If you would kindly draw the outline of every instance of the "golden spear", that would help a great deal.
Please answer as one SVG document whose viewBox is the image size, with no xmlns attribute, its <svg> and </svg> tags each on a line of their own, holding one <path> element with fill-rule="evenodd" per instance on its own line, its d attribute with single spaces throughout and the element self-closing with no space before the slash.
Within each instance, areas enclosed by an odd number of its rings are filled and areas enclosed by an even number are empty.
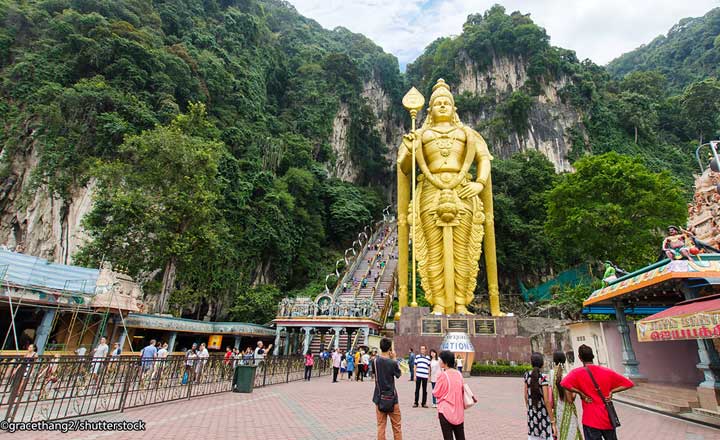
<svg viewBox="0 0 720 440">
<path fill-rule="evenodd" d="M 416 224 L 417 200 L 415 200 L 416 188 L 416 150 L 419 140 L 414 138 L 412 153 L 411 192 L 412 214 L 413 218 L 412 223 L 412 292 L 412 301 L 410 305 L 417 308 L 416 291 L 416 242 L 415 238 Z M 415 135 L 416 129 L 416 119 L 418 111 L 422 108 L 425 102 L 424 96 L 413 86 L 403 98 L 402 102 L 404 107 L 409 111 L 411 118 L 411 133 Z"/>
</svg>

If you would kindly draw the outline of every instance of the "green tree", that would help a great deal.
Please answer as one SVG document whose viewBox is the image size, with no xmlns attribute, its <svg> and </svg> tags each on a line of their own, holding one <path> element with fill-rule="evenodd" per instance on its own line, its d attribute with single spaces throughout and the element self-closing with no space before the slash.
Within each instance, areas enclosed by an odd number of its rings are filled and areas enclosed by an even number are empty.
<svg viewBox="0 0 720 440">
<path fill-rule="evenodd" d="M 87 263 L 104 259 L 126 262 L 133 273 L 162 269 L 163 277 L 160 292 L 160 306 L 161 312 L 175 289 L 178 263 L 198 249 L 204 248 L 217 239 L 217 233 L 213 226 L 218 216 L 215 204 L 219 196 L 218 163 L 222 148 L 220 143 L 190 135 L 180 129 L 185 118 L 179 116 L 173 125 L 159 127 L 128 138 L 118 149 L 124 160 L 98 164 L 96 171 L 100 184 L 100 200 L 84 222 L 94 240 L 85 247 L 79 257 L 80 261 Z M 188 130 L 203 125 L 205 108 L 202 104 L 191 105 Z"/>
<path fill-rule="evenodd" d="M 230 313 L 234 320 L 242 322 L 264 324 L 270 323 L 276 316 L 278 304 L 283 295 L 281 291 L 274 285 L 258 285 L 244 288 L 239 290 L 235 299 L 235 305 L 230 309 Z"/>
<path fill-rule="evenodd" d="M 563 175 L 558 183 L 547 195 L 548 217 L 544 228 L 559 245 L 570 263 L 591 260 L 609 259 L 624 267 L 637 268 L 652 262 L 657 257 L 664 228 L 670 224 L 684 224 L 687 216 L 684 197 L 680 187 L 667 172 L 653 173 L 638 159 L 611 152 L 602 155 L 586 157 L 576 162 L 576 172 Z"/>
<path fill-rule="evenodd" d="M 634 134 L 634 143 L 637 144 L 640 131 L 648 135 L 654 132 L 654 128 L 657 124 L 657 116 L 656 107 L 651 98 L 645 95 L 636 92 L 624 91 L 619 95 L 617 108 L 619 119 L 623 125 L 632 130 Z"/>
<path fill-rule="evenodd" d="M 700 141 L 700 143 L 716 134 L 720 125 L 720 118 L 717 116 L 720 111 L 720 81 L 714 78 L 710 78 L 691 84 L 685 91 L 682 96 L 682 104 L 690 124 Z"/>
</svg>

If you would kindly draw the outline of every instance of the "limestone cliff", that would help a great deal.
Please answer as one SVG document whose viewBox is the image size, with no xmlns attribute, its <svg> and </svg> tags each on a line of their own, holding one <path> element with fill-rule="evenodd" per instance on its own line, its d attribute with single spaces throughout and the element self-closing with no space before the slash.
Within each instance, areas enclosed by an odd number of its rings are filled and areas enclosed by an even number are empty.
<svg viewBox="0 0 720 440">
<path fill-rule="evenodd" d="M 32 176 L 38 162 L 36 145 L 32 145 L 25 154 L 16 154 L 15 159 L 10 166 L 8 175 L 0 181 L 0 245 L 5 245 L 11 249 L 21 246 L 27 254 L 44 258 L 57 263 L 70 264 L 74 255 L 87 237 L 81 225 L 82 219 L 91 210 L 96 183 L 93 179 L 85 186 L 73 189 L 67 200 L 51 195 L 43 187 L 35 188 L 32 183 Z"/>
<path fill-rule="evenodd" d="M 399 103 L 394 103 L 393 99 L 377 78 L 373 77 L 368 80 L 364 81 L 361 96 L 362 101 L 370 107 L 376 120 L 375 128 L 378 132 L 383 143 L 387 148 L 386 158 L 389 164 L 393 163 L 397 153 L 397 148 L 403 133 L 402 122 L 394 110 Z M 348 182 L 357 182 L 360 173 L 358 168 L 351 158 L 348 143 L 348 132 L 352 119 L 351 108 L 346 102 L 340 104 L 333 120 L 333 127 L 330 142 L 335 158 L 334 162 L 328 165 L 328 170 L 332 176 Z"/>
<path fill-rule="evenodd" d="M 487 127 L 492 118 L 496 117 L 499 106 L 514 92 L 527 87 L 529 79 L 527 62 L 518 56 L 494 57 L 491 64 L 486 68 L 480 68 L 465 54 L 461 54 L 459 62 L 459 83 L 453 85 L 457 94 L 465 93 L 474 98 L 481 98 L 483 103 L 478 109 L 463 112 L 464 122 L 479 129 L 488 138 L 493 154 L 505 158 L 516 152 L 534 149 L 543 153 L 554 165 L 558 172 L 571 171 L 572 167 L 568 158 L 571 147 L 570 129 L 579 129 L 581 135 L 585 136 L 579 112 L 561 99 L 561 91 L 571 82 L 567 76 L 561 76 L 553 80 L 540 82 L 537 96 L 530 96 L 531 104 L 527 112 L 527 128 L 521 131 L 514 130 L 501 136 L 497 136 Z"/>
</svg>

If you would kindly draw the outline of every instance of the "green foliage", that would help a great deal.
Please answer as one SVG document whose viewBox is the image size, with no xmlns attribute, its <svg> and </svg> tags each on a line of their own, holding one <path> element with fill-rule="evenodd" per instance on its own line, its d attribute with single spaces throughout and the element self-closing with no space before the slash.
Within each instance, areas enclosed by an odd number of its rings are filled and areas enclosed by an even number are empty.
<svg viewBox="0 0 720 440">
<path fill-rule="evenodd" d="M 234 320 L 242 322 L 254 322 L 266 324 L 273 320 L 275 316 L 278 303 L 283 296 L 282 292 L 275 286 L 271 285 L 259 285 L 254 287 L 250 287 L 238 291 L 235 300 L 235 305 L 231 308 L 230 313 Z"/>
<path fill-rule="evenodd" d="M 518 377 L 522 376 L 525 372 L 529 371 L 533 368 L 528 364 L 512 365 L 498 362 L 496 365 L 490 364 L 473 363 L 470 373 L 473 376 L 501 376 Z"/>
<path fill-rule="evenodd" d="M 5 118 L 0 137 L 3 154 L 0 175 L 5 175 L 17 154 L 38 154 L 34 189 L 44 186 L 62 199 L 93 176 L 99 180 L 95 207 L 85 222 L 92 239 L 77 258 L 80 263 L 91 264 L 104 260 L 127 267 L 132 275 L 147 279 L 146 292 L 157 292 L 165 271 L 175 266 L 177 275 L 170 300 L 172 313 L 196 316 L 212 309 L 213 318 L 221 318 L 237 300 L 265 292 L 251 286 L 271 284 L 284 293 L 318 288 L 338 254 L 335 249 L 380 215 L 385 197 L 377 190 L 359 185 L 379 184 L 386 178 L 385 144 L 375 129 L 378 116 L 361 94 L 364 84 L 374 80 L 398 107 L 404 87 L 396 59 L 363 36 L 341 28 L 329 31 L 299 14 L 285 1 L 121 0 L 52 0 L 32 2 L 0 1 L 0 112 Z M 348 147 L 359 173 L 358 186 L 329 179 L 326 170 L 334 165 L 330 144 L 333 120 L 342 104 L 349 108 Z M 258 302 L 257 319 L 242 311 L 237 315 L 258 323 L 276 306 Z M 394 106 L 379 116 L 390 122 L 399 113 Z"/>
<path fill-rule="evenodd" d="M 612 153 L 587 157 L 575 162 L 576 172 L 563 175 L 558 183 L 548 194 L 548 209 L 546 230 L 553 239 L 562 244 L 561 248 L 568 262 L 603 260 L 609 259 L 624 267 L 637 268 L 644 266 L 656 257 L 658 246 L 662 239 L 662 232 L 668 224 L 684 224 L 687 216 L 684 197 L 680 189 L 667 172 L 652 173 L 639 159 Z"/>
<path fill-rule="evenodd" d="M 595 279 L 592 283 L 586 284 L 580 284 L 573 286 L 563 285 L 553 291 L 550 303 L 559 308 L 564 314 L 572 319 L 581 319 L 583 306 L 583 302 L 590 297 L 591 293 L 597 289 L 602 287 L 602 281 Z"/>
<path fill-rule="evenodd" d="M 540 153 L 532 150 L 525 153 L 519 153 L 506 160 L 494 160 L 493 165 L 493 187 L 496 235 L 503 238 L 497 241 L 497 255 L 501 278 L 511 279 L 513 284 L 518 273 L 526 277 L 538 277 L 549 268 L 556 266 L 554 257 L 556 245 L 549 239 L 544 230 L 544 224 L 546 220 L 545 193 L 551 189 L 557 179 L 553 165 Z"/>
<path fill-rule="evenodd" d="M 681 100 L 681 104 L 690 127 L 699 138 L 701 143 L 706 139 L 713 138 L 719 132 L 720 126 L 720 81 L 714 78 L 709 78 L 704 80 L 694 83 L 687 87 L 682 96 Z"/>
<path fill-rule="evenodd" d="M 668 78 L 671 90 L 676 93 L 680 92 L 687 86 L 706 77 L 720 77 L 720 51 L 717 43 L 720 32 L 720 8 L 715 8 L 702 17 L 694 18 L 684 18 L 671 28 L 667 35 L 658 37 L 648 44 L 622 55 L 608 64 L 608 71 L 616 78 L 620 79 L 630 72 L 641 71 L 658 71 Z"/>
</svg>

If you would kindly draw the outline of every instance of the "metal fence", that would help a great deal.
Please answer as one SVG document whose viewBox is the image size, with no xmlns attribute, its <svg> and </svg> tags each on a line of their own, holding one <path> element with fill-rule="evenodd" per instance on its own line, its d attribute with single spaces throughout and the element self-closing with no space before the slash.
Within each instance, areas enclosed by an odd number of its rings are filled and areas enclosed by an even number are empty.
<svg viewBox="0 0 720 440">
<path fill-rule="evenodd" d="M 35 358 L 0 357 L 0 419 L 19 422 L 63 419 L 115 411 L 147 405 L 232 391 L 235 365 L 243 361 L 226 360 L 222 357 L 212 357 L 202 360 L 188 360 L 183 356 L 169 356 L 163 359 L 145 359 L 122 357 L 118 359 L 105 358 L 96 360 L 88 357 L 68 356 Z M 252 365 L 256 365 L 255 388 L 303 379 L 305 367 L 303 356 L 273 356 L 260 361 L 246 361 Z M 316 358 L 312 373 L 313 377 L 326 375 L 332 371 L 327 360 Z"/>
</svg>

